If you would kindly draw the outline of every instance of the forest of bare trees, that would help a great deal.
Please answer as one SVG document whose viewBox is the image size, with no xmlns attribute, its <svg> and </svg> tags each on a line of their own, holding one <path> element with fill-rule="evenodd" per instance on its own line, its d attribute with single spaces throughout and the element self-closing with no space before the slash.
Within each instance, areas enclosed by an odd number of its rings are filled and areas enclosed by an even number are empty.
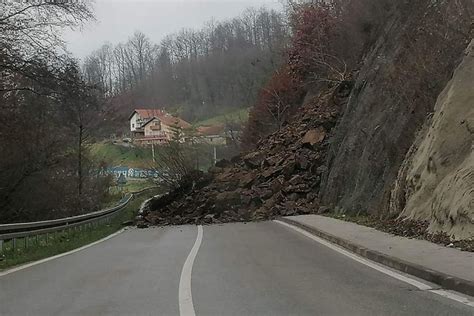
<svg viewBox="0 0 474 316">
<path fill-rule="evenodd" d="M 93 162 L 87 156 L 87 144 L 90 133 L 89 123 L 99 108 L 101 96 L 96 89 L 83 82 L 79 64 L 66 53 L 64 43 L 60 36 L 60 30 L 66 27 L 74 27 L 94 17 L 89 2 L 2 2 L 0 4 L 0 159 L 0 222 L 20 221 L 60 217 L 86 212 L 98 207 L 104 191 L 107 179 L 97 176 Z"/>
<path fill-rule="evenodd" d="M 119 107 L 125 114 L 134 107 L 166 107 L 177 112 L 189 121 L 205 118 L 225 111 L 231 108 L 249 107 L 254 103 L 259 89 L 281 62 L 287 47 L 289 31 L 285 15 L 272 10 L 263 9 L 248 9 L 238 17 L 228 21 L 220 22 L 210 21 L 200 30 L 185 29 L 167 36 L 159 44 L 153 43 L 144 33 L 136 32 L 125 42 L 117 45 L 105 44 L 84 60 L 84 73 L 89 82 L 98 84 L 106 96 L 112 100 L 110 105 L 115 113 Z"/>
</svg>

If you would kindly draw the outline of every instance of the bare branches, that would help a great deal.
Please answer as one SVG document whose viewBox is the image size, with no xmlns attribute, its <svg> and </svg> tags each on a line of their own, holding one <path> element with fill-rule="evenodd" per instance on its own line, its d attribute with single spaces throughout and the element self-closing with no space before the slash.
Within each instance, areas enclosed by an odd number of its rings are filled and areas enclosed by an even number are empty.
<svg viewBox="0 0 474 316">
<path fill-rule="evenodd" d="M 5 23 L 5 21 L 12 18 L 16 16 L 24 13 L 29 10 L 34 8 L 38 8 L 43 6 L 47 6 L 54 5 L 54 4 L 46 2 L 42 3 L 40 3 L 29 5 L 26 6 L 26 7 L 19 9 L 16 10 L 18 11 L 13 11 L 13 12 L 7 15 L 0 18 L 0 23 Z"/>
<path fill-rule="evenodd" d="M 63 42 L 60 36 L 60 29 L 67 27 L 75 27 L 87 20 L 94 19 L 89 1 L 75 1 L 65 2 L 43 1 L 27 2 L 29 1 L 2 1 L 0 4 L 0 41 L 2 54 L 15 55 L 23 56 L 24 60 L 33 57 L 56 59 L 62 53 L 57 49 L 63 47 Z"/>
<path fill-rule="evenodd" d="M 277 91 L 274 89 L 271 90 L 264 88 L 263 91 L 271 96 L 271 102 L 264 102 L 263 104 L 266 109 L 270 114 L 274 120 L 274 124 L 277 126 L 277 130 L 280 130 L 282 128 L 286 114 L 292 105 L 284 101 L 283 91 Z"/>
<path fill-rule="evenodd" d="M 0 221 L 44 219 L 50 217 L 69 215 L 82 211 L 82 207 L 90 209 L 92 205 L 97 205 L 98 199 L 104 191 L 96 185 L 102 180 L 90 176 L 91 163 L 87 160 L 83 144 L 89 136 L 85 128 L 89 119 L 84 111 L 92 108 L 89 104 L 90 87 L 81 80 L 77 68 L 72 66 L 71 59 L 63 49 L 63 43 L 59 32 L 61 28 L 75 26 L 92 17 L 88 3 L 76 1 L 60 3 L 49 1 L 0 1 L 0 97 L 2 112 L 0 119 L 0 197 L 2 210 Z M 77 121 L 79 130 L 78 137 L 72 133 Z M 81 198 L 77 198 L 78 186 L 80 192 L 85 193 Z M 74 111 L 67 111 L 67 107 L 72 107 Z M 66 115 L 71 112 L 78 115 Z"/>
<path fill-rule="evenodd" d="M 332 84 L 337 85 L 349 79 L 351 75 L 348 69 L 347 63 L 336 56 L 322 53 L 317 56 L 313 56 L 312 59 L 313 64 L 319 68 L 320 68 L 320 72 L 312 73 L 309 79 L 310 82 L 326 82 Z"/>
<path fill-rule="evenodd" d="M 92 53 L 85 63 L 84 70 L 88 78 L 102 87 L 106 96 L 121 98 L 132 98 L 135 103 L 165 106 L 179 105 L 180 115 L 190 121 L 199 120 L 237 108 L 248 107 L 255 102 L 260 87 L 271 75 L 282 59 L 289 37 L 289 29 L 284 15 L 267 9 L 247 10 L 237 18 L 221 22 L 210 21 L 203 29 L 184 29 L 167 36 L 156 45 L 140 32 L 133 34 L 128 40 L 109 49 L 102 48 Z"/>
<path fill-rule="evenodd" d="M 256 103 L 250 113 L 249 120 L 243 135 L 243 145 L 248 147 L 257 142 L 259 138 L 281 129 L 284 125 L 295 112 L 302 101 L 304 91 L 301 87 L 300 83 L 294 79 L 288 67 L 283 67 L 275 72 L 272 77 L 261 90 Z"/>
<path fill-rule="evenodd" d="M 0 73 L 3 79 L 0 83 L 0 92 L 17 91 L 27 91 L 37 94 L 43 94 L 36 88 L 26 87 L 20 82 L 21 78 L 26 78 L 38 84 L 50 94 L 54 91 L 55 87 L 50 85 L 57 79 L 57 74 L 68 58 L 61 54 L 59 48 L 63 46 L 62 40 L 59 36 L 59 29 L 76 25 L 92 17 L 92 12 L 88 2 L 73 2 L 59 3 L 48 1 L 31 3 L 26 1 L 0 1 Z"/>
<path fill-rule="evenodd" d="M 0 93 L 11 92 L 26 91 L 31 92 L 37 95 L 46 95 L 39 92 L 32 88 L 28 87 L 15 87 L 17 88 L 0 89 Z"/>
<path fill-rule="evenodd" d="M 158 175 L 158 178 L 161 183 L 170 188 L 175 189 L 181 185 L 183 180 L 187 178 L 196 170 L 194 165 L 193 152 L 192 148 L 185 144 L 183 144 L 177 141 L 173 141 L 168 144 L 162 145 L 156 150 L 157 156 L 155 164 L 153 168 Z"/>
</svg>

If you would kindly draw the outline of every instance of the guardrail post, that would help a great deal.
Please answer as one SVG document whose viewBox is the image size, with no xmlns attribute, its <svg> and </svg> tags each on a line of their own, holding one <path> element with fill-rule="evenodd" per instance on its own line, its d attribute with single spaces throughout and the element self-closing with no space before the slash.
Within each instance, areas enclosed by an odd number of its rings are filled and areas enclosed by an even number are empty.
<svg viewBox="0 0 474 316">
<path fill-rule="evenodd" d="M 4 241 L 2 240 L 0 240 L 0 253 L 1 253 L 5 252 L 3 251 Z"/>
<path fill-rule="evenodd" d="M 16 248 L 16 238 L 13 238 L 12 241 L 12 248 L 15 252 Z"/>
</svg>

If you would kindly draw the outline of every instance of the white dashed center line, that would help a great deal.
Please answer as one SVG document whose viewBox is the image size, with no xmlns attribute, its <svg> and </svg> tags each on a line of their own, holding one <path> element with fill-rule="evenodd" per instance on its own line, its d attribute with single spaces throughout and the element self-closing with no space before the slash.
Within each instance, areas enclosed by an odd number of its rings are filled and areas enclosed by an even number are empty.
<svg viewBox="0 0 474 316">
<path fill-rule="evenodd" d="M 203 230 L 202 226 L 198 226 L 198 231 L 195 243 L 188 256 L 184 264 L 181 274 L 179 286 L 179 310 L 181 316 L 195 316 L 195 314 L 192 297 L 191 284 L 192 270 L 194 261 L 200 247 L 202 240 L 203 234 Z"/>
</svg>

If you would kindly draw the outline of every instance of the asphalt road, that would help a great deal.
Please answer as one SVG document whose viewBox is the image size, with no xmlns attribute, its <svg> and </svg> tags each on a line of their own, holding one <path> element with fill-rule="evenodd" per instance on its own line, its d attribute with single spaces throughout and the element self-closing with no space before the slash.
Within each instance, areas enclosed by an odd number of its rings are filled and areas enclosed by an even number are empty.
<svg viewBox="0 0 474 316">
<path fill-rule="evenodd" d="M 204 227 L 200 244 L 196 242 L 197 228 L 192 226 L 172 227 L 127 231 L 109 240 L 76 253 L 0 277 L 0 315 L 177 315 L 192 310 L 197 315 L 474 315 L 474 309 L 462 304 L 427 291 L 423 291 L 353 260 L 288 228 L 273 222 L 263 223 L 231 224 Z M 192 268 L 192 278 L 186 280 L 185 265 Z M 191 284 L 188 299 L 183 291 L 187 283 Z"/>
</svg>

